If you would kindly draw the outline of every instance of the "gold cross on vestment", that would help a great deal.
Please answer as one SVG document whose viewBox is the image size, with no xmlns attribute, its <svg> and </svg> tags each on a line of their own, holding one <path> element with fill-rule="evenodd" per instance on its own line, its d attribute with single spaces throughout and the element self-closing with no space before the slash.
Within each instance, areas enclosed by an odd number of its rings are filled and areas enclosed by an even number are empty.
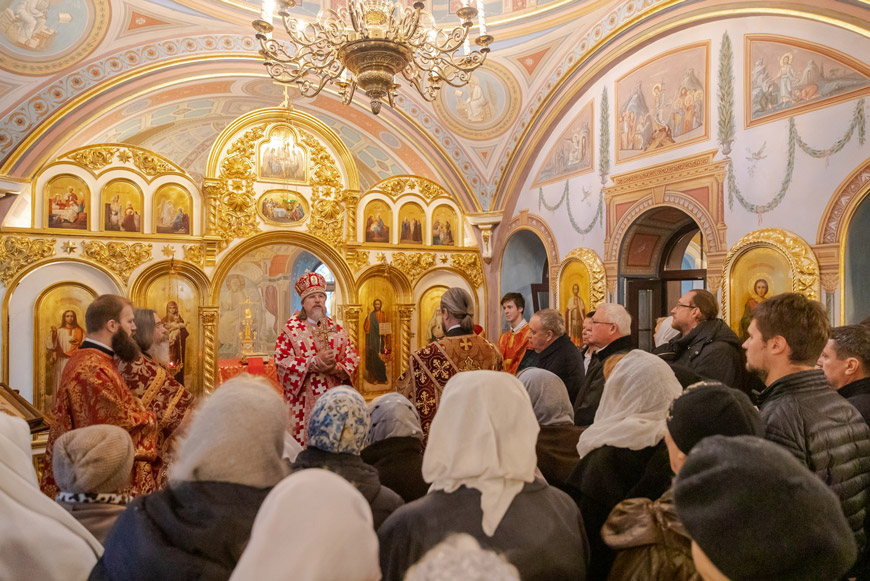
<svg viewBox="0 0 870 581">
<path fill-rule="evenodd" d="M 459 343 L 460 347 L 464 350 L 470 350 L 472 346 L 472 342 L 467 338 L 463 338 Z"/>
<path fill-rule="evenodd" d="M 424 391 L 418 397 L 418 401 L 416 404 L 416 406 L 420 411 L 422 415 L 428 415 L 431 411 L 435 404 L 435 400 L 432 398 L 428 392 Z"/>
</svg>

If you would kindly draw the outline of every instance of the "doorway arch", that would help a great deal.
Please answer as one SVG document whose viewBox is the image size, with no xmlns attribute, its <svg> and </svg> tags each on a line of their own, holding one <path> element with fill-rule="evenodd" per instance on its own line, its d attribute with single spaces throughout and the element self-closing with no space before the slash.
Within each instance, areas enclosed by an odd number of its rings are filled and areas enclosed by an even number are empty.
<svg viewBox="0 0 870 581">
<path fill-rule="evenodd" d="M 523 295 L 526 304 L 524 314 L 527 321 L 533 312 L 550 306 L 549 278 L 549 259 L 547 250 L 542 240 L 535 231 L 523 227 L 511 234 L 505 245 L 500 272 L 500 293 L 499 298 L 508 292 L 518 292 Z"/>
<path fill-rule="evenodd" d="M 844 244 L 843 263 L 843 287 L 842 300 L 844 319 L 844 324 L 856 324 L 870 316 L 870 295 L 862 287 L 870 273 L 870 253 L 866 252 L 870 244 L 870 195 L 865 194 L 850 217 L 847 226 Z"/>
<path fill-rule="evenodd" d="M 641 213 L 628 227 L 619 250 L 618 261 L 619 291 L 632 318 L 632 340 L 640 349 L 649 350 L 655 347 L 654 338 L 657 320 L 666 316 L 682 294 L 690 290 L 706 288 L 708 242 L 703 229 L 691 215 L 678 208 L 667 206 L 659 206 Z"/>
</svg>

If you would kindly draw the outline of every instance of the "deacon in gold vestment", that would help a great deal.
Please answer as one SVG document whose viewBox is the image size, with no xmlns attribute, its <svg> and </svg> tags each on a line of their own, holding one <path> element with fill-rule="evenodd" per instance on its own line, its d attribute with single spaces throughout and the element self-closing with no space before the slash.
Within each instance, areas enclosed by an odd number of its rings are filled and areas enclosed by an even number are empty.
<svg viewBox="0 0 870 581">
<path fill-rule="evenodd" d="M 180 384 L 166 366 L 169 361 L 169 335 L 161 319 L 153 309 L 136 309 L 134 313 L 136 328 L 134 338 L 143 354 L 131 362 L 125 362 L 116 357 L 118 369 L 132 394 L 149 410 L 155 414 L 158 426 L 156 459 L 152 462 L 144 462 L 134 474 L 139 480 L 134 483 L 142 493 L 149 493 L 162 488 L 167 484 L 168 469 L 174 454 L 178 438 L 189 419 L 188 413 L 194 402 L 193 395 Z"/>
<path fill-rule="evenodd" d="M 397 391 L 413 402 L 418 410 L 425 438 L 436 412 L 445 384 L 456 373 L 473 370 L 503 370 L 503 359 L 497 348 L 483 337 L 473 333 L 473 304 L 470 295 L 461 288 L 451 288 L 441 298 L 441 311 L 443 325 L 446 331 L 445 337 L 418 350 L 410 356 L 408 366 L 397 381 Z"/>
<path fill-rule="evenodd" d="M 52 411 L 43 473 L 40 485 L 43 491 L 53 499 L 59 491 L 54 479 L 52 465 L 52 454 L 54 443 L 61 435 L 73 429 L 98 424 L 112 424 L 126 429 L 133 440 L 136 461 L 131 478 L 130 488 L 125 492 L 135 495 L 143 493 L 136 483 L 148 480 L 142 468 L 156 459 L 157 424 L 154 413 L 147 410 L 131 393 L 116 367 L 112 356 L 131 362 L 140 355 L 138 347 L 131 338 L 135 325 L 132 305 L 123 297 L 112 295 L 100 295 L 86 310 L 87 338 L 77 350 L 73 352 L 63 373 Z"/>
</svg>

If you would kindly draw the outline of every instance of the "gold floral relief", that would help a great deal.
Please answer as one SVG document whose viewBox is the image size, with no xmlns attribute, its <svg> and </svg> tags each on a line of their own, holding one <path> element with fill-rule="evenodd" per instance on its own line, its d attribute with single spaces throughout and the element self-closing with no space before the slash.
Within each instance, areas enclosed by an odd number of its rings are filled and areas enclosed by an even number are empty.
<svg viewBox="0 0 870 581">
<path fill-rule="evenodd" d="M 413 253 L 397 252 L 392 255 L 391 267 L 392 266 L 405 273 L 409 280 L 414 281 L 426 271 L 435 265 L 436 255 L 433 253 Z"/>
<path fill-rule="evenodd" d="M 356 272 L 369 265 L 369 252 L 361 250 L 351 250 L 346 253 L 346 259 L 351 268 Z"/>
<path fill-rule="evenodd" d="M 127 284 L 132 273 L 138 266 L 152 259 L 152 245 L 140 243 L 131 244 L 119 242 L 82 241 L 84 255 L 89 258 L 103 265 L 116 274 Z"/>
<path fill-rule="evenodd" d="M 200 245 L 184 245 L 183 247 L 184 257 L 183 255 L 184 260 L 193 263 L 200 267 L 203 267 L 205 263 L 205 249 Z"/>
<path fill-rule="evenodd" d="M 98 147 L 77 151 L 67 156 L 71 160 L 80 165 L 94 171 L 98 171 L 111 164 L 118 149 L 117 147 Z"/>
<path fill-rule="evenodd" d="M 158 157 L 142 150 L 136 149 L 131 150 L 134 165 L 143 173 L 150 176 L 154 176 L 159 174 L 173 172 L 175 168 Z"/>
<path fill-rule="evenodd" d="M 54 256 L 56 252 L 56 239 L 33 239 L 22 236 L 8 236 L 3 236 L 0 246 L 0 282 L 7 286 L 21 270 L 30 264 L 44 258 Z"/>
<path fill-rule="evenodd" d="M 456 254 L 452 256 L 451 265 L 458 270 L 462 271 L 467 277 L 474 287 L 478 288 L 482 285 L 484 276 L 480 260 L 478 254 Z"/>
<path fill-rule="evenodd" d="M 227 151 L 228 155 L 221 163 L 220 174 L 217 184 L 208 184 L 207 195 L 216 197 L 219 202 L 214 209 L 216 234 L 225 240 L 249 236 L 260 231 L 257 217 L 254 184 L 256 177 L 256 169 L 251 161 L 253 158 L 257 141 L 263 137 L 266 126 L 260 125 L 249 130 L 231 144 Z"/>
</svg>

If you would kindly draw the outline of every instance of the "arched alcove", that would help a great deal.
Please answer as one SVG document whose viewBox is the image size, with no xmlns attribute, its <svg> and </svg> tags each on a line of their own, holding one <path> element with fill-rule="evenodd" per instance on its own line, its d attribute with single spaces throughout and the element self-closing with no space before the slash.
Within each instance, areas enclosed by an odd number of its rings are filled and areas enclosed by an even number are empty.
<svg viewBox="0 0 870 581">
<path fill-rule="evenodd" d="M 518 292 L 523 295 L 526 303 L 525 314 L 527 320 L 534 311 L 550 307 L 549 258 L 543 242 L 536 233 L 528 229 L 518 229 L 507 241 L 502 258 L 500 281 L 500 297 L 509 292 Z"/>
<path fill-rule="evenodd" d="M 866 195 L 856 208 L 849 221 L 844 247 L 843 282 L 843 304 L 845 319 L 845 324 L 855 324 L 870 316 L 870 294 L 862 287 L 870 277 L 870 252 L 866 249 L 870 248 L 870 196 Z"/>
</svg>

